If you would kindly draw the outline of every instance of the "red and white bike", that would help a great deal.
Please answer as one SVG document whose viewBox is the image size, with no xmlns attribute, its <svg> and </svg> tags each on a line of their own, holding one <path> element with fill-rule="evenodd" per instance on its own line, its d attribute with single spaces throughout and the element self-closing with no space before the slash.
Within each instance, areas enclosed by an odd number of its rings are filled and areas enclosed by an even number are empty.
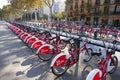
<svg viewBox="0 0 120 80">
<path fill-rule="evenodd" d="M 53 56 L 54 55 L 60 53 L 62 49 L 64 49 L 66 47 L 66 43 L 61 39 L 59 35 L 54 36 L 56 37 L 47 38 L 49 39 L 49 42 L 39 47 L 39 49 L 37 51 L 38 57 L 42 60 L 46 61 L 50 60 Z"/>
<path fill-rule="evenodd" d="M 83 44 L 80 48 L 80 40 L 71 38 L 71 40 L 70 38 L 67 42 L 69 43 L 68 54 L 66 51 L 65 53 L 63 52 L 54 57 L 54 60 L 53 58 L 52 62 L 50 66 L 52 70 L 53 74 L 57 75 L 55 76 L 60 76 L 64 74 L 67 70 L 67 69 L 77 63 L 79 59 L 79 56 L 80 52 L 84 52 L 87 56 L 88 55 L 87 59 L 89 60 L 91 58 L 91 54 L 92 50 L 91 48 L 87 48 L 86 43 L 81 39 L 83 43 Z"/>
<path fill-rule="evenodd" d="M 99 68 L 97 68 L 91 71 L 90 72 L 87 77 L 86 80 L 108 80 L 108 76 L 109 72 L 110 74 L 115 72 L 117 68 L 118 64 L 118 60 L 116 56 L 114 55 L 116 50 L 116 41 L 113 41 L 113 45 L 112 48 L 108 47 L 109 48 L 106 48 L 106 57 L 100 60 L 99 63 Z M 105 47 L 105 42 L 103 41 L 105 48 L 106 46 Z"/>
</svg>

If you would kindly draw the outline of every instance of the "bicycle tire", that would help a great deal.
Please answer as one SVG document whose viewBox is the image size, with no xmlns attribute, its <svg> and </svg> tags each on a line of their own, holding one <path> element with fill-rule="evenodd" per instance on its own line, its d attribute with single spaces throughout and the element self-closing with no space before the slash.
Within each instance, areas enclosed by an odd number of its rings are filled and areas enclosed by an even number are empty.
<svg viewBox="0 0 120 80">
<path fill-rule="evenodd" d="M 87 49 L 88 53 L 89 53 L 90 50 L 91 52 L 91 54 L 90 52 L 89 56 L 87 56 L 88 57 L 82 60 L 85 62 L 89 62 L 91 60 L 92 56 L 92 53 L 91 55 L 92 51 L 94 51 L 90 48 Z M 85 55 L 85 56 L 89 54 L 86 54 L 86 49 L 85 52 L 81 54 Z"/>
<path fill-rule="evenodd" d="M 111 63 L 109 64 L 113 66 L 114 64 L 115 68 L 114 68 L 110 71 L 109 72 L 110 74 L 114 73 L 117 69 L 118 65 L 118 60 L 116 56 L 113 56 L 112 59 Z M 113 60 L 114 60 L 114 61 L 113 62 Z"/>
<path fill-rule="evenodd" d="M 62 40 L 61 39 L 58 43 L 58 46 L 60 50 L 62 50 L 66 47 L 67 43 Z"/>
<path fill-rule="evenodd" d="M 51 69 L 53 74 L 57 76 L 61 76 L 61 75 L 65 74 L 69 67 L 70 66 L 63 66 L 65 67 L 59 66 L 52 66 Z M 59 68 L 60 68 L 62 69 L 59 70 L 55 70 Z"/>
<path fill-rule="evenodd" d="M 44 61 L 48 61 L 52 58 L 54 54 L 50 53 L 48 54 L 37 54 L 39 59 Z"/>
</svg>

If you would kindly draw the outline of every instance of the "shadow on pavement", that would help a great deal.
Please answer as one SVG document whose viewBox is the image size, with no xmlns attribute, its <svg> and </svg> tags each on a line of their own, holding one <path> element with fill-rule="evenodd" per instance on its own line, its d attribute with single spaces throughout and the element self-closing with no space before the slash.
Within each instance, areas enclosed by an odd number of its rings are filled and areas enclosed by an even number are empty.
<svg viewBox="0 0 120 80">
<path fill-rule="evenodd" d="M 33 67 L 27 72 L 26 76 L 29 77 L 34 77 L 39 75 L 39 76 L 49 71 L 50 69 L 50 62 L 52 61 L 47 61 L 49 62 L 43 62 L 39 63 L 39 62 L 33 65 Z M 33 73 L 34 73 L 34 74 L 33 75 Z"/>
<path fill-rule="evenodd" d="M 120 68 L 119 66 L 115 73 L 111 74 L 111 80 L 120 80 Z"/>
</svg>

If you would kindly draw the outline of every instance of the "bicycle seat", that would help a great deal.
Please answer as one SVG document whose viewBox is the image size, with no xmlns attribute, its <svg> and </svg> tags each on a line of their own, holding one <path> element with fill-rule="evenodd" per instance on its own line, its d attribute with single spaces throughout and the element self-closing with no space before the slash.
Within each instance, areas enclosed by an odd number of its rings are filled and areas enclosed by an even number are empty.
<svg viewBox="0 0 120 80">
<path fill-rule="evenodd" d="M 71 38 L 65 38 L 61 40 L 65 41 L 63 42 L 70 42 Z"/>
<path fill-rule="evenodd" d="M 49 37 L 49 40 L 52 40 L 56 38 L 57 37 Z"/>
<path fill-rule="evenodd" d="M 96 56 L 101 56 L 102 54 L 102 52 L 94 52 L 94 51 L 91 53 L 93 56 L 98 55 Z"/>
</svg>

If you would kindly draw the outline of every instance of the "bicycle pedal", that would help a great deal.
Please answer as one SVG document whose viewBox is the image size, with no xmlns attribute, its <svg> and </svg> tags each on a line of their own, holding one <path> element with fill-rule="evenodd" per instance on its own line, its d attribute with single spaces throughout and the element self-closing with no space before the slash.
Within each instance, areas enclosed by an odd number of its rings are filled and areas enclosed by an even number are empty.
<svg viewBox="0 0 120 80">
<path fill-rule="evenodd" d="M 100 59 L 96 61 L 99 63 L 102 61 Z"/>
<path fill-rule="evenodd" d="M 34 54 L 37 55 L 38 55 L 38 53 Z"/>
</svg>

